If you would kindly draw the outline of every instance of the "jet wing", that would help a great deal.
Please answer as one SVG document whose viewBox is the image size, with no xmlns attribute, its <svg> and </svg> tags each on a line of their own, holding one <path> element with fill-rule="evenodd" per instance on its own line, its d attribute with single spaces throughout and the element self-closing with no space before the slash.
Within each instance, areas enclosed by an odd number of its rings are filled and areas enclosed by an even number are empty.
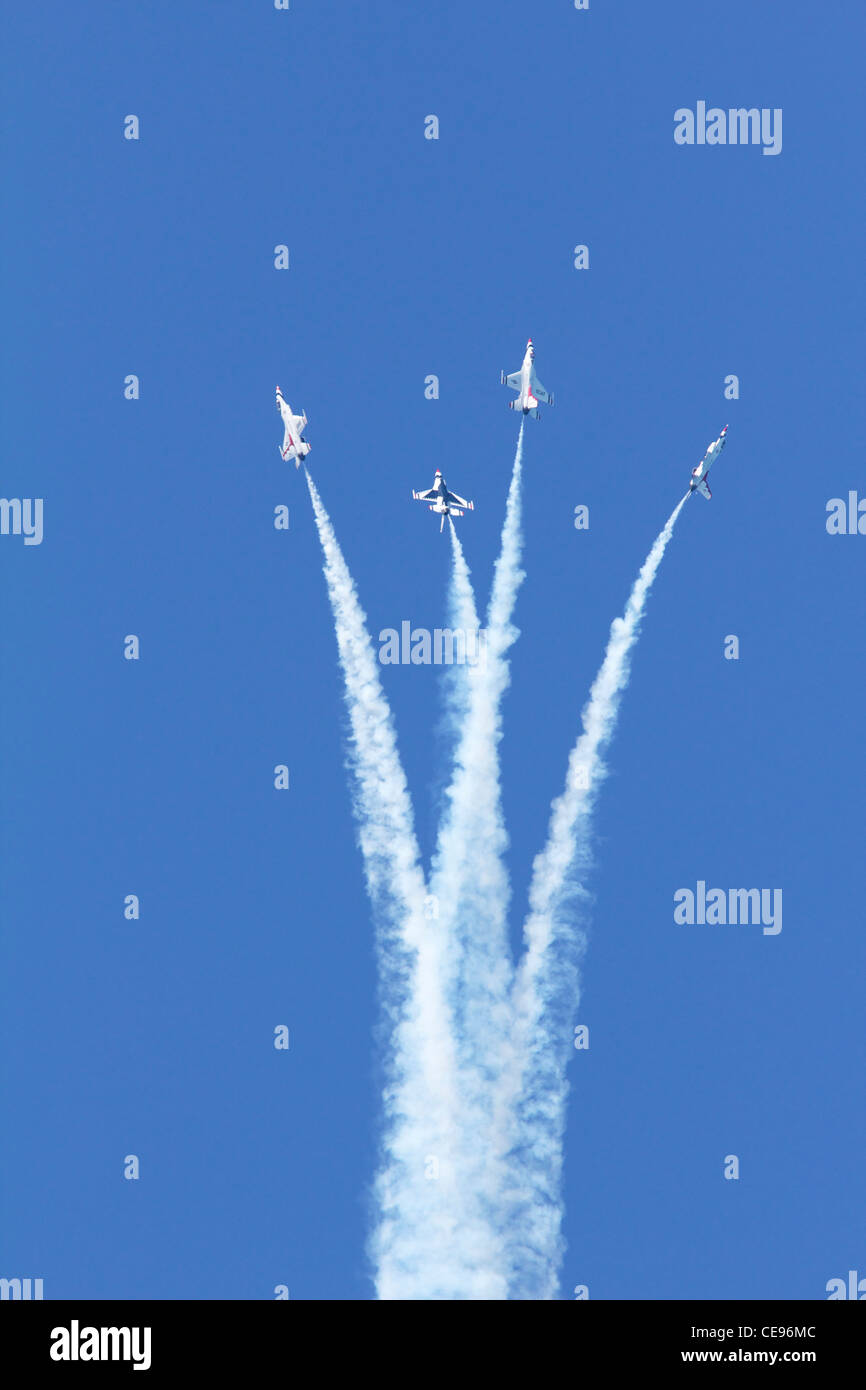
<svg viewBox="0 0 866 1390">
<path fill-rule="evenodd" d="M 705 497 L 709 499 L 712 495 L 705 477 L 697 485 L 696 490 L 700 492 Z"/>
<path fill-rule="evenodd" d="M 445 496 L 445 500 L 450 504 L 469 509 L 473 509 L 473 503 L 466 500 L 451 491 L 446 491 Z"/>
<path fill-rule="evenodd" d="M 504 377 L 504 384 L 505 384 L 512 389 L 519 391 L 521 387 L 521 372 L 519 371 Z"/>
<path fill-rule="evenodd" d="M 440 495 L 435 487 L 424 491 L 413 491 L 412 495 L 413 499 L 425 501 L 435 500 Z"/>
<path fill-rule="evenodd" d="M 532 391 L 537 400 L 541 402 L 547 403 L 552 405 L 553 399 L 533 373 L 532 378 Z"/>
</svg>

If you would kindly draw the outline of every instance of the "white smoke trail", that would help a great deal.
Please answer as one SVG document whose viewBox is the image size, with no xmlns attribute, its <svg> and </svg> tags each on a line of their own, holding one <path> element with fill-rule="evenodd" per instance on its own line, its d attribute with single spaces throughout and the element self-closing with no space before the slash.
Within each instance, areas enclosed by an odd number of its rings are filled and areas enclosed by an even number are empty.
<svg viewBox="0 0 866 1390">
<path fill-rule="evenodd" d="M 457 1106 L 453 1028 L 446 1000 L 446 964 L 442 927 L 429 917 L 425 882 L 413 824 L 412 809 L 389 709 L 366 628 L 366 619 L 328 516 L 308 473 L 307 481 L 324 556 L 324 570 L 334 619 L 351 729 L 349 761 L 355 784 L 355 808 L 368 890 L 374 908 L 388 1046 L 386 1065 L 384 1154 L 376 1186 L 378 1225 L 371 1247 L 380 1299 L 459 1299 L 477 1297 L 484 1281 L 479 1275 L 485 1253 L 473 1223 L 464 1219 L 467 1196 L 455 1167 L 454 1140 Z"/>
<path fill-rule="evenodd" d="M 489 1017 L 478 1019 L 499 999 L 506 1010 L 510 976 L 507 916 L 510 889 L 503 859 L 508 843 L 502 810 L 498 749 L 502 735 L 501 702 L 511 677 L 506 654 L 519 634 L 511 621 L 517 594 L 525 574 L 521 569 L 521 496 L 523 428 L 521 424 L 508 496 L 499 557 L 496 562 L 485 636 L 478 662 L 457 667 L 458 681 L 452 716 L 457 745 L 433 865 L 433 888 L 440 891 L 440 903 L 453 918 L 459 910 L 463 929 L 463 971 L 487 997 L 480 1010 L 472 1008 L 466 1025 L 471 1031 L 480 1025 L 485 1035 L 476 1037 L 482 1062 L 490 1049 Z M 450 618 L 455 627 L 478 632 L 478 619 L 469 571 L 453 522 L 451 528 L 454 565 L 450 601 Z"/>
<path fill-rule="evenodd" d="M 488 1299 L 507 1296 L 507 1262 L 504 1244 L 503 1190 L 506 1182 L 505 1157 L 511 1142 L 506 1116 L 500 1106 L 502 1042 L 511 1025 L 510 992 L 513 974 L 508 934 L 509 882 L 504 860 L 508 842 L 501 802 L 499 747 L 502 735 L 501 703 L 510 678 L 507 654 L 518 634 L 511 621 L 518 590 L 524 576 L 521 567 L 521 493 L 523 428 L 521 424 L 506 508 L 500 552 L 495 568 L 485 639 L 477 664 L 464 664 L 452 673 L 450 720 L 456 742 L 453 771 L 434 855 L 431 891 L 454 956 L 452 975 L 461 1104 L 459 1169 L 480 1203 L 479 1220 L 488 1233 Z M 478 632 L 478 620 L 468 567 L 452 522 L 453 565 L 449 620 L 454 629 Z"/>
<path fill-rule="evenodd" d="M 534 861 L 524 933 L 526 949 L 517 972 L 513 994 L 515 1020 L 506 1075 L 506 1098 L 516 1103 L 517 1140 L 512 1157 L 516 1172 L 515 1187 L 523 1187 L 510 1222 L 516 1261 L 512 1296 L 532 1299 L 556 1297 L 563 1248 L 561 1195 L 562 1149 L 567 1097 L 566 1063 L 572 1052 L 570 1025 L 579 997 L 579 962 L 585 942 L 586 892 L 583 883 L 591 863 L 590 824 L 595 801 L 606 771 L 602 755 L 614 732 L 621 697 L 629 678 L 631 649 L 638 637 L 645 604 L 687 493 L 657 538 L 630 593 L 623 616 L 613 621 L 604 659 L 582 713 L 583 730 L 570 754 L 565 790 L 552 803 L 547 843 Z"/>
</svg>

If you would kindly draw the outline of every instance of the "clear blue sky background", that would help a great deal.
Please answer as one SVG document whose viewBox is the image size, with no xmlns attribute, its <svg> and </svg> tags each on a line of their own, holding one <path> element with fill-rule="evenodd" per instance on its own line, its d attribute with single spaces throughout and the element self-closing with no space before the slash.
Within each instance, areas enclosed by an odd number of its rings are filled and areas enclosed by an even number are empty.
<svg viewBox="0 0 866 1390">
<path fill-rule="evenodd" d="M 274 384 L 308 412 L 311 461 L 374 630 L 442 624 L 449 563 L 448 539 L 409 495 L 440 467 L 477 508 L 460 526 L 469 561 L 486 597 L 517 433 L 498 371 L 516 369 L 529 334 L 557 407 L 527 429 L 526 579 L 505 719 L 504 783 L 518 934 L 528 875 L 612 618 L 707 442 L 731 422 L 711 501 L 688 504 L 653 592 L 599 810 L 595 916 L 578 1019 L 591 1027 L 591 1049 L 572 1062 L 563 1297 L 585 1282 L 593 1298 L 823 1298 L 827 1279 L 866 1265 L 862 1220 L 864 538 L 826 535 L 826 500 L 866 486 L 863 462 L 863 19 L 849 3 L 627 4 L 478 0 L 478 4 L 220 3 L 53 3 L 3 10 L 3 495 L 45 498 L 44 544 L 0 537 L 2 612 L 2 1275 L 44 1277 L 46 1297 L 270 1298 L 280 1282 L 297 1298 L 371 1298 L 364 1248 L 378 1121 L 372 936 L 345 776 L 342 690 L 317 541 L 302 476 L 279 460 Z M 426 853 L 445 769 L 435 669 L 384 669 Z M 697 103 L 784 108 L 783 151 L 675 146 L 673 111 Z M 784 889 L 784 930 L 674 925 L 673 893 L 695 883 Z M 141 921 L 123 921 L 125 894 L 141 895 Z M 141 661 L 121 659 L 125 634 L 140 635 Z M 288 535 L 271 528 L 276 504 L 292 508 Z M 290 765 L 291 791 L 273 791 L 272 768 Z M 140 1155 L 141 1181 L 123 1181 L 125 1154 Z M 140 375 L 141 401 L 123 400 L 125 374 Z M 278 1023 L 292 1028 L 288 1055 L 271 1046 Z M 740 1155 L 740 1182 L 722 1180 L 727 1153 Z M 725 374 L 740 375 L 741 400 L 723 400 Z M 141 117 L 140 142 L 122 139 L 126 114 Z M 290 271 L 273 270 L 275 244 L 290 245 Z M 590 246 L 590 270 L 572 269 L 575 244 Z M 590 506 L 590 531 L 573 529 L 575 504 Z M 441 376 L 441 400 L 424 400 L 426 374 Z M 740 661 L 722 658 L 729 633 L 740 636 Z M 442 122 L 438 143 L 422 138 L 429 113 Z"/>
</svg>

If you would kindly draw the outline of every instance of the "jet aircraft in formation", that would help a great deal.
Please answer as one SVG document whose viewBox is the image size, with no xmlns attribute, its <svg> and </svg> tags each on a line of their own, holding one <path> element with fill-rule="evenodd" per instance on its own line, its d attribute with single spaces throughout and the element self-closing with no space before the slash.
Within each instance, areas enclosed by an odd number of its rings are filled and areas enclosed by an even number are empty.
<svg viewBox="0 0 866 1390">
<path fill-rule="evenodd" d="M 511 374 L 501 373 L 501 382 L 516 392 L 516 398 L 508 406 L 540 420 L 539 403 L 554 405 L 554 398 L 539 381 L 535 371 L 535 349 L 529 338 L 521 369 Z M 279 450 L 283 460 L 294 459 L 297 467 L 309 454 L 311 447 L 302 434 L 308 422 L 305 414 L 295 415 L 277 385 L 276 401 L 284 426 L 284 440 Z M 475 509 L 473 503 L 448 490 L 441 471 L 437 469 L 432 487 L 425 491 L 412 491 L 413 499 L 428 502 L 430 510 L 441 517 L 440 534 L 444 528 L 445 517 L 462 516 L 464 512 Z M 702 460 L 692 471 L 689 484 L 689 495 L 697 491 L 707 498 L 712 496 L 707 480 L 708 472 L 725 445 L 729 425 L 725 425 L 718 438 L 709 445 Z"/>
<path fill-rule="evenodd" d="M 509 408 L 522 411 L 524 416 L 530 415 L 537 420 L 541 418 L 538 408 L 539 402 L 553 406 L 554 402 L 553 394 L 547 392 L 538 379 L 535 372 L 533 343 L 529 338 L 521 368 L 516 372 L 509 375 L 501 372 L 501 382 L 517 392 L 517 400 L 509 402 Z"/>
<path fill-rule="evenodd" d="M 433 486 L 425 491 L 412 491 L 413 499 L 428 502 L 430 511 L 441 515 L 440 534 L 444 528 L 445 516 L 462 516 L 465 510 L 474 510 L 474 502 L 465 500 L 448 489 L 441 471 L 436 469 Z"/>
<path fill-rule="evenodd" d="M 299 416 L 294 415 L 290 407 L 283 397 L 280 387 L 276 387 L 276 403 L 284 425 L 284 441 L 279 450 L 284 461 L 293 458 L 298 469 L 301 460 L 309 454 L 311 446 L 303 437 L 303 430 L 308 422 L 304 412 Z"/>
<path fill-rule="evenodd" d="M 510 406 L 539 419 L 538 402 L 553 405 L 553 395 L 547 392 L 538 379 L 534 368 L 534 348 L 531 339 L 528 343 L 521 370 L 508 376 L 503 372 L 500 380 L 517 392 L 517 399 Z M 465 510 L 474 510 L 474 504 L 449 491 L 440 470 L 436 470 L 433 488 L 423 492 L 413 491 L 412 495 L 415 500 L 427 501 L 432 511 L 440 515 L 440 534 L 444 528 L 445 516 L 462 516 Z"/>
<path fill-rule="evenodd" d="M 711 466 L 719 456 L 725 444 L 728 425 L 726 424 L 719 437 L 708 445 L 705 455 L 698 465 L 692 471 L 689 487 L 689 495 L 697 491 L 709 500 L 712 495 L 706 479 Z"/>
</svg>

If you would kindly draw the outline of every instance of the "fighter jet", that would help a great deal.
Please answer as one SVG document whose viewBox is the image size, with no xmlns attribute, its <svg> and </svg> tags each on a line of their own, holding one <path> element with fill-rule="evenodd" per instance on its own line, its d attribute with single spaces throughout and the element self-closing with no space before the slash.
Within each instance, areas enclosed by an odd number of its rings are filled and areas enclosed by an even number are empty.
<svg viewBox="0 0 866 1390">
<path fill-rule="evenodd" d="M 412 499 L 426 501 L 431 504 L 428 509 L 441 516 L 440 534 L 444 528 L 444 521 L 446 516 L 463 516 L 464 510 L 474 510 L 474 502 L 465 500 L 458 495 L 448 490 L 441 471 L 437 469 L 435 474 L 433 487 L 426 491 L 412 491 Z"/>
<path fill-rule="evenodd" d="M 689 485 L 689 495 L 697 491 L 709 500 L 712 495 L 706 480 L 710 468 L 720 454 L 725 444 L 728 425 L 726 424 L 717 440 L 709 444 L 706 453 L 697 467 L 693 469 Z"/>
<path fill-rule="evenodd" d="M 534 348 L 531 339 L 527 343 L 526 351 L 520 371 L 507 375 L 501 372 L 501 383 L 518 392 L 516 401 L 509 402 L 509 408 L 521 410 L 524 415 L 532 415 L 536 420 L 541 418 L 537 408 L 540 401 L 553 407 L 554 401 L 553 394 L 546 391 L 539 381 L 535 373 L 534 358 Z"/>
<path fill-rule="evenodd" d="M 283 460 L 294 458 L 298 469 L 301 460 L 309 454 L 311 446 L 303 437 L 303 430 L 307 424 L 306 414 L 295 416 L 282 394 L 278 385 L 276 391 L 276 403 L 285 427 L 284 442 L 279 451 Z"/>
</svg>

